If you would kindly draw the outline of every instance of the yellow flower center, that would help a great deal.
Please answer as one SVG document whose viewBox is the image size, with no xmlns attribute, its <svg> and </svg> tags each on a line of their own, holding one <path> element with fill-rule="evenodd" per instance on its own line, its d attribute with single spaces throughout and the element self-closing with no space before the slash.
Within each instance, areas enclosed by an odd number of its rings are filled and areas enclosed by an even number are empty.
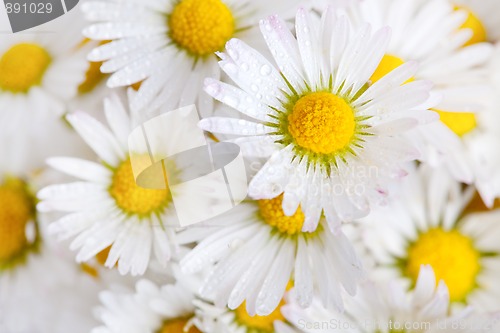
<svg viewBox="0 0 500 333">
<path fill-rule="evenodd" d="M 188 319 L 187 319 L 179 318 L 181 319 L 176 319 L 167 321 L 162 327 L 159 331 L 158 333 L 201 333 L 197 328 L 196 326 L 192 325 L 190 326 L 189 330 L 184 330 L 188 322 Z"/>
<path fill-rule="evenodd" d="M 80 266 L 81 270 L 86 274 L 94 278 L 99 278 L 99 273 L 96 267 L 93 266 L 86 263 L 81 263 Z"/>
<path fill-rule="evenodd" d="M 111 246 L 109 246 L 97 254 L 95 257 L 98 263 L 102 266 L 104 266 L 106 261 L 107 261 L 111 248 Z"/>
<path fill-rule="evenodd" d="M 457 10 L 465 10 L 468 14 L 467 19 L 460 28 L 463 29 L 467 28 L 472 30 L 473 34 L 471 38 L 467 42 L 464 46 L 468 46 L 473 44 L 487 41 L 487 35 L 486 30 L 480 19 L 473 12 L 467 8 L 463 7 L 456 7 Z"/>
<path fill-rule="evenodd" d="M 51 61 L 49 53 L 43 48 L 35 44 L 23 43 L 12 46 L 0 59 L 0 89 L 16 93 L 26 92 L 32 87 L 41 83 L 43 76 Z"/>
<path fill-rule="evenodd" d="M 107 76 L 99 70 L 101 66 L 102 66 L 103 62 L 89 62 L 89 66 L 87 70 L 85 80 L 79 85 L 78 90 L 78 94 L 85 94 L 90 92 Z M 88 44 L 91 40 L 86 38 L 79 44 L 78 49 Z M 102 41 L 97 45 L 103 45 L 111 41 Z"/>
<path fill-rule="evenodd" d="M 498 198 L 494 201 L 493 206 L 494 207 L 489 208 L 486 206 L 481 196 L 476 192 L 474 196 L 469 203 L 465 208 L 463 211 L 462 215 L 465 216 L 472 213 L 485 212 L 492 210 L 500 209 L 500 198 Z"/>
<path fill-rule="evenodd" d="M 394 55 L 389 54 L 385 54 L 374 73 L 372 75 L 370 79 L 371 83 L 373 84 L 382 78 L 395 69 L 404 64 L 404 61 L 400 58 Z M 407 82 L 411 81 L 411 79 L 407 81 Z"/>
<path fill-rule="evenodd" d="M 241 325 L 246 327 L 247 331 L 264 332 L 275 333 L 273 322 L 277 320 L 281 321 L 285 321 L 285 319 L 281 312 L 281 307 L 286 303 L 282 299 L 277 308 L 270 314 L 266 316 L 262 316 L 256 315 L 252 317 L 247 313 L 246 308 L 246 304 L 245 302 L 241 305 L 235 310 L 236 321 Z"/>
<path fill-rule="evenodd" d="M 229 8 L 220 0 L 181 0 L 175 7 L 169 17 L 168 21 L 170 32 L 170 36 L 175 43 L 179 46 L 195 56 L 206 56 L 223 49 L 226 42 L 235 34 L 235 20 Z"/>
<path fill-rule="evenodd" d="M 295 104 L 293 108 L 293 112 L 288 116 L 288 130 L 298 145 L 313 152 L 321 154 L 330 154 L 344 149 L 351 141 L 354 135 L 356 126 L 354 111 L 345 100 L 332 93 L 324 92 L 315 92 L 307 95 L 299 99 Z"/>
<path fill-rule="evenodd" d="M 463 235 L 457 230 L 446 231 L 440 228 L 431 229 L 425 233 L 420 235 L 416 242 L 409 247 L 407 264 L 405 268 L 406 273 L 415 282 L 418 276 L 421 264 L 428 264 L 432 266 L 436 275 L 437 281 L 442 280 L 448 285 L 451 301 L 462 301 L 476 285 L 476 278 L 480 270 L 480 253 L 475 249 L 471 239 Z"/>
<path fill-rule="evenodd" d="M 111 186 L 109 190 L 111 195 L 115 200 L 118 206 L 127 213 L 132 214 L 136 214 L 142 216 L 146 216 L 158 211 L 167 206 L 170 196 L 168 189 L 164 190 L 146 189 L 138 186 L 135 181 L 130 160 L 126 160 L 120 164 L 114 173 Z"/>
<path fill-rule="evenodd" d="M 130 87 L 136 91 L 140 91 L 139 90 L 142 85 L 143 81 L 140 81 L 136 83 L 130 85 Z"/>
<path fill-rule="evenodd" d="M 260 215 L 264 222 L 278 230 L 279 232 L 290 235 L 294 235 L 300 232 L 302 228 L 305 217 L 300 207 L 297 210 L 292 216 L 286 216 L 283 211 L 282 206 L 283 194 L 273 199 L 267 199 L 259 200 L 258 203 Z"/>
<path fill-rule="evenodd" d="M 438 110 L 434 110 L 439 114 L 440 120 L 459 136 L 462 136 L 470 132 L 475 129 L 477 125 L 476 118 L 474 113 L 452 112 L 445 112 Z"/>
<path fill-rule="evenodd" d="M 79 85 L 78 90 L 78 94 L 84 94 L 90 92 L 104 79 L 106 75 L 101 72 L 100 69 L 102 62 L 90 62 L 86 74 L 85 80 Z"/>
<path fill-rule="evenodd" d="M 95 278 L 99 278 L 99 265 L 104 267 L 108 257 L 111 247 L 111 245 L 100 252 L 95 256 L 96 261 L 98 265 L 94 265 L 87 263 L 81 263 L 80 266 L 83 271 L 84 272 L 89 275 Z"/>
<path fill-rule="evenodd" d="M 33 198 L 26 192 L 25 185 L 21 180 L 12 179 L 5 182 L 0 188 L 0 265 L 7 263 L 21 255 L 29 244 L 26 234 L 26 227 L 28 223 L 34 215 L 34 203 Z"/>
</svg>

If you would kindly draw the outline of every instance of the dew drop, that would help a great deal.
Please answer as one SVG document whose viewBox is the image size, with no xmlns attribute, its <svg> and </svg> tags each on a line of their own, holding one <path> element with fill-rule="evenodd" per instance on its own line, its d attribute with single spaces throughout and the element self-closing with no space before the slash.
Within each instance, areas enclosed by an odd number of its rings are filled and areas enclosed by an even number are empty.
<svg viewBox="0 0 500 333">
<path fill-rule="evenodd" d="M 270 75 L 272 71 L 270 66 L 268 65 L 263 65 L 261 68 L 260 73 L 261 75 L 266 76 Z"/>
<path fill-rule="evenodd" d="M 206 84 L 205 90 L 206 88 L 207 93 L 212 96 L 217 96 L 221 91 L 221 86 L 217 83 L 211 83 L 207 85 Z"/>
</svg>

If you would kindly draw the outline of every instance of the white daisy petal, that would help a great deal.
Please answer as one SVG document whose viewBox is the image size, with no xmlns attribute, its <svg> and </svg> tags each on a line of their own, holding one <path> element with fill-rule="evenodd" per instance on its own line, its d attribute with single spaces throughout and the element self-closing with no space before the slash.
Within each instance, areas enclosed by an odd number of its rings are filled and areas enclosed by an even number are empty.
<svg viewBox="0 0 500 333">
<path fill-rule="evenodd" d="M 279 69 L 283 74 L 286 79 L 290 82 L 293 87 L 299 87 L 303 90 L 305 77 L 300 62 L 300 53 L 293 36 L 287 28 L 285 22 L 277 16 L 271 16 L 260 23 L 262 33 L 270 50 L 274 57 Z"/>
<path fill-rule="evenodd" d="M 86 114 L 81 112 L 67 115 L 68 120 L 75 129 L 82 137 L 82 138 L 99 156 L 102 160 L 111 165 L 116 165 L 119 160 L 123 160 L 125 156 L 118 143 L 109 131 L 100 123 Z"/>
<path fill-rule="evenodd" d="M 218 117 L 212 117 L 210 118 L 203 119 L 199 122 L 199 126 L 203 129 L 207 131 L 215 132 L 224 134 L 247 135 L 245 136 L 256 135 L 263 135 L 271 132 L 272 130 L 264 125 L 255 123 L 241 119 L 234 119 Z"/>
<path fill-rule="evenodd" d="M 81 179 L 86 181 L 99 183 L 104 185 L 108 184 L 111 174 L 109 170 L 102 166 L 96 163 L 76 158 L 56 157 L 52 157 L 47 160 L 47 164 L 53 168 L 60 171 L 72 176 L 77 177 Z"/>
<path fill-rule="evenodd" d="M 205 91 L 216 99 L 224 103 L 233 107 L 245 115 L 261 121 L 267 121 L 270 110 L 267 105 L 260 102 L 254 97 L 251 96 L 245 92 L 230 85 L 211 79 L 205 79 Z"/>
<path fill-rule="evenodd" d="M 275 261 L 267 275 L 257 296 L 256 309 L 256 313 L 259 315 L 269 315 L 278 305 L 285 292 L 293 266 L 293 259 L 295 247 L 291 242 L 284 242 L 279 250 L 280 258 Z"/>
</svg>

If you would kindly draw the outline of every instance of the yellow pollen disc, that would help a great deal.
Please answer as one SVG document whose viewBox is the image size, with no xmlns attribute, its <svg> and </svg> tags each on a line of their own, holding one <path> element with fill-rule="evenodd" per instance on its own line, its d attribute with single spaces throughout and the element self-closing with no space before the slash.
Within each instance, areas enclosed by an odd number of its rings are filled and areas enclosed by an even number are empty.
<svg viewBox="0 0 500 333">
<path fill-rule="evenodd" d="M 245 302 L 236 309 L 235 312 L 236 319 L 239 324 L 246 327 L 247 331 L 268 332 L 270 333 L 275 332 L 273 323 L 277 320 L 281 321 L 285 321 L 285 319 L 281 312 L 281 307 L 286 303 L 282 299 L 277 308 L 270 314 L 266 316 L 262 316 L 256 315 L 252 317 L 247 313 L 246 308 L 246 304 Z"/>
<path fill-rule="evenodd" d="M 86 74 L 85 80 L 79 85 L 78 90 L 79 94 L 84 94 L 90 92 L 104 79 L 106 75 L 101 72 L 100 69 L 102 62 L 90 62 Z"/>
<path fill-rule="evenodd" d="M 111 186 L 109 190 L 111 195 L 115 199 L 117 206 L 127 213 L 144 216 L 160 210 L 168 204 L 169 198 L 169 191 L 167 190 L 146 189 L 138 186 L 135 181 L 130 160 L 126 160 L 120 164 L 114 173 Z"/>
<path fill-rule="evenodd" d="M 456 10 L 465 10 L 468 14 L 467 19 L 459 29 L 463 29 L 467 28 L 472 30 L 473 34 L 471 38 L 467 42 L 464 46 L 467 46 L 487 41 L 487 33 L 485 28 L 480 19 L 470 10 L 464 7 L 456 7 Z"/>
<path fill-rule="evenodd" d="M 188 322 L 188 319 L 175 319 L 173 320 L 167 321 L 159 331 L 159 333 L 201 333 L 195 325 L 190 326 L 189 330 L 184 330 Z"/>
<path fill-rule="evenodd" d="M 434 110 L 439 114 L 440 120 L 459 136 L 462 136 L 470 132 L 475 129 L 477 125 L 476 118 L 474 113 L 450 112 L 445 112 L 438 110 Z"/>
<path fill-rule="evenodd" d="M 79 85 L 78 90 L 78 94 L 84 94 L 92 91 L 107 75 L 100 71 L 100 67 L 102 66 L 103 62 L 89 62 L 89 66 L 87 70 L 85 80 Z M 77 48 L 80 48 L 88 44 L 92 40 L 85 38 L 80 44 Z M 103 45 L 111 41 L 101 41 L 98 45 Z"/>
<path fill-rule="evenodd" d="M 43 76 L 51 61 L 49 53 L 43 48 L 35 44 L 23 43 L 12 46 L 0 59 L 0 89 L 16 93 L 26 92 L 32 87 L 40 84 L 42 80 Z"/>
<path fill-rule="evenodd" d="M 371 83 L 373 84 L 388 74 L 395 69 L 404 64 L 404 60 L 394 55 L 386 54 L 382 59 L 377 68 L 370 78 Z M 413 80 L 410 78 L 405 84 Z"/>
<path fill-rule="evenodd" d="M 258 203 L 260 210 L 260 215 L 264 222 L 271 226 L 276 228 L 279 232 L 290 235 L 294 235 L 300 232 L 302 228 L 305 217 L 300 207 L 297 210 L 292 216 L 286 216 L 283 211 L 282 206 L 283 194 L 273 199 L 269 199 L 259 200 Z"/>
<path fill-rule="evenodd" d="M 140 82 L 135 83 L 131 85 L 129 86 L 136 91 L 139 91 L 140 88 L 143 82 L 144 81 L 140 81 Z"/>
<path fill-rule="evenodd" d="M 326 92 L 316 92 L 305 96 L 299 99 L 293 107 L 293 111 L 288 117 L 288 129 L 298 145 L 313 152 L 321 154 L 330 154 L 343 149 L 350 143 L 354 135 L 356 124 L 353 110 L 346 101 L 334 94 Z"/>
<path fill-rule="evenodd" d="M 97 254 L 95 257 L 97 264 L 98 265 L 94 265 L 87 263 L 81 263 L 80 266 L 83 271 L 84 272 L 89 275 L 95 278 L 98 278 L 100 274 L 99 273 L 99 265 L 104 267 L 105 263 L 107 260 L 111 247 L 112 246 L 109 246 Z"/>
<path fill-rule="evenodd" d="M 440 228 L 434 228 L 419 236 L 418 240 L 410 246 L 408 253 L 408 261 L 405 269 L 407 274 L 416 282 L 421 264 L 427 264 L 431 265 L 435 272 L 437 281 L 442 280 L 446 283 L 449 289 L 451 301 L 462 301 L 476 285 L 476 278 L 480 270 L 480 254 L 474 247 L 471 239 L 463 235 L 456 230 L 446 231 Z"/>
<path fill-rule="evenodd" d="M 88 275 L 94 278 L 99 278 L 99 274 L 98 270 L 94 267 L 86 263 L 81 263 L 80 266 L 81 270 Z"/>
<path fill-rule="evenodd" d="M 95 256 L 97 261 L 100 265 L 104 266 L 106 262 L 109 255 L 110 249 L 111 251 L 111 245 L 100 252 Z"/>
<path fill-rule="evenodd" d="M 466 207 L 463 211 L 464 216 L 472 213 L 485 212 L 492 210 L 500 209 L 500 198 L 498 198 L 494 201 L 493 206 L 494 207 L 489 208 L 486 206 L 483 200 L 477 191 L 474 196 Z"/>
<path fill-rule="evenodd" d="M 220 0 L 181 0 L 175 7 L 170 16 L 168 21 L 170 32 L 170 36 L 176 44 L 190 53 L 196 56 L 206 56 L 223 49 L 226 43 L 235 34 L 235 20 L 229 8 Z"/>
<path fill-rule="evenodd" d="M 0 264 L 7 262 L 23 252 L 24 249 L 29 245 L 26 235 L 26 227 L 28 223 L 33 216 L 33 211 L 34 203 L 31 197 L 25 190 L 24 183 L 18 180 L 8 180 L 6 183 L 0 186 Z"/>
</svg>

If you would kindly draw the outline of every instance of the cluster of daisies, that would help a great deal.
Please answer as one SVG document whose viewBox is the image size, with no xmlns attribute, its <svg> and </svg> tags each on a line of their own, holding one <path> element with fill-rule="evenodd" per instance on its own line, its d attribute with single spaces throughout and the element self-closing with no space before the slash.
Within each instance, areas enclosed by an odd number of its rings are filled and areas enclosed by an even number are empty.
<svg viewBox="0 0 500 333">
<path fill-rule="evenodd" d="M 500 49 L 500 1 L 491 0 L 83 0 L 75 10 L 54 21 L 22 33 L 1 35 L 0 46 L 0 333 L 296 333 L 327 332 L 391 333 L 428 332 L 498 333 L 500 329 Z M 233 209 L 195 225 L 178 227 L 172 189 L 149 189 L 137 185 L 128 145 L 129 133 L 154 117 L 194 104 L 201 120 L 198 125 L 209 141 L 237 143 L 246 163 L 249 196 Z M 181 130 L 182 123 L 164 130 Z M 186 166 L 176 165 L 179 175 Z"/>
</svg>

